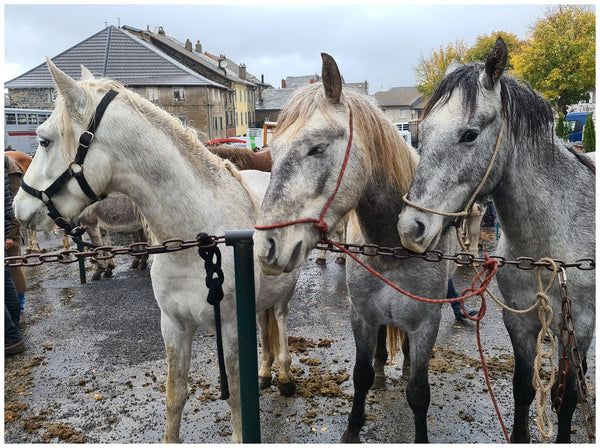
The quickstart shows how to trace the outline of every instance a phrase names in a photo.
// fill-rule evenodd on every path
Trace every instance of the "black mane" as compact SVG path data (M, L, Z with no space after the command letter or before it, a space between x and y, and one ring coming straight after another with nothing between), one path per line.
M506 125L514 140L530 139L530 143L536 145L543 140L553 139L554 115L550 104L533 90L526 82L518 80L511 76L505 74L500 78L501 88L502 115ZM485 66L480 63L475 63L462 66L444 77L426 104L423 117L426 117L437 104L443 105L447 102L452 92L457 88L462 89L463 96L462 100L463 106L468 112L471 118L475 110L479 86L478 79Z

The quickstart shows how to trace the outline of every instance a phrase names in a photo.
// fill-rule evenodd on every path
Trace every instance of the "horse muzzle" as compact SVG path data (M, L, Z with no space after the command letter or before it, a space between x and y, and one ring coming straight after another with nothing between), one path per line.
M305 245L301 239L292 243L290 239L285 239L281 238L281 230L277 230L255 231L254 238L254 247L257 254L260 269L263 274L268 275L275 276L290 272L294 270L301 265L306 255Z
M439 241L443 227L443 219L439 216L408 208L402 211L398 216L397 229L403 246L407 249L417 253L423 253L435 247Z

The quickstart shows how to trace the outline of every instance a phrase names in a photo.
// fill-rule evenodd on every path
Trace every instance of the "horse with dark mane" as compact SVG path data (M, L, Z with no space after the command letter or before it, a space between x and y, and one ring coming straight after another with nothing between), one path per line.
M404 209L399 216L398 229L404 246L419 253L432 249L456 216L464 213L473 200L491 195L503 232L496 251L499 256L512 261L521 257L536 260L564 260L567 264L580 260L590 269L568 269L568 290L572 305L569 316L565 315L559 282L552 282L554 273L546 269L529 270L505 266L496 274L503 299L510 308L520 310L533 309L542 285L549 285L545 291L553 317L549 325L555 336L569 329L565 322L570 316L574 322L573 337L560 347L560 358L568 360L565 378L552 387L552 396L563 400L558 415L557 442L570 442L572 417L578 401L578 377L585 377L586 354L592 342L595 326L595 276L593 260L595 255L595 164L554 135L552 106L527 85L504 73L508 56L505 43L499 38L484 64L452 65L428 102L421 125L422 141L421 159L406 201L411 206ZM513 381L514 423L511 439L514 443L530 441L529 410L535 394L533 382L538 341L549 335L536 312L516 313L504 308L503 317L512 342L515 360ZM546 417L538 414L538 424ZM575 356L574 346L582 356Z

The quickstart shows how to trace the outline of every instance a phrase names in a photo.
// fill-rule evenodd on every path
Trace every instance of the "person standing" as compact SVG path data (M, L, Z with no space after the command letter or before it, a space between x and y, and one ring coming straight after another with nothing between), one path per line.
M8 267L4 267L5 285L5 356L12 355L22 352L24 348L24 344L22 336L19 330L18 325L20 318L20 307L18 295ZM9 184L8 171L8 157L5 156L5 171L4 175L5 183L5 257L8 245L9 247L9 237L11 222L15 218L13 208L13 199Z

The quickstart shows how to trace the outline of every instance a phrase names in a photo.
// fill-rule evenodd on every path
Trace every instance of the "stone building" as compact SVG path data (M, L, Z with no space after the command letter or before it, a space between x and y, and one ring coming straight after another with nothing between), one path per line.
M205 139L225 138L227 134L227 120L228 88L195 72L139 37L114 26L109 26L87 39L52 58L53 62L63 71L76 80L81 76L81 65L86 66L96 77L106 77L119 82L179 118L184 125L193 127L205 133ZM50 109L54 109L53 98L54 85L45 62L26 73L4 84L8 91L10 107Z

